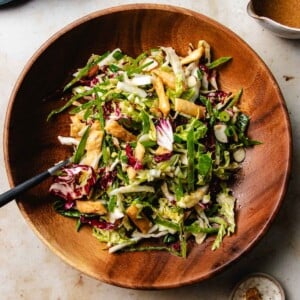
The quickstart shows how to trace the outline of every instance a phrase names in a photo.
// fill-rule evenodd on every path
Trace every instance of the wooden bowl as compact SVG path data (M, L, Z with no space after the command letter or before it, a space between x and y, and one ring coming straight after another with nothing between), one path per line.
M213 276L247 252L266 232L279 209L285 193L291 164L291 131L285 104L277 84L267 67L251 48L232 32L220 24L198 13L180 8L164 5L141 4L121 6L93 13L69 25L53 36L42 46L28 63L17 82L11 97L6 120L4 146L6 166L11 187L70 155L69 150L59 144L56 136L67 134L69 129L66 117L62 115L47 123L46 118L51 109L60 105L55 91L63 86L73 70L83 65L92 53L101 53L119 47L126 53L135 56L145 50L155 46L173 46L181 55L186 54L188 43L196 44L199 39L205 39L212 46L214 57L231 55L234 59L221 70L220 82L224 90L238 91L242 86L244 90L242 109L251 116L250 136L264 143L248 151L238 182L234 185L234 193L237 198L237 231L233 236L227 237L219 250L211 251L212 239L208 238L204 244L194 247L185 260L162 252L146 252L111 254L102 250L99 242L93 237L88 227L76 233L74 220L62 217L54 212L52 205L53 197L48 194L49 180L21 196L16 200L24 217L36 233L55 253L72 266L85 273L104 282L124 287L143 289L159 289L176 287L199 282Z

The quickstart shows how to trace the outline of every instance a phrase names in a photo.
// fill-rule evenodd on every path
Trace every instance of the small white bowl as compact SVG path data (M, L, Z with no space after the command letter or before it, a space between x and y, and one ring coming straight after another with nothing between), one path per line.
M264 16L260 16L256 14L252 1L250 1L247 6L247 13L256 20L257 20L260 25L269 30L276 35L283 38L292 39L300 39L300 28L290 27L277 22L269 18Z
M248 289L253 288L257 289L262 299L285 300L285 293L279 282L273 277L267 274L263 273L254 273L249 275L237 283L230 296L229 300L241 300L245 299L245 294Z

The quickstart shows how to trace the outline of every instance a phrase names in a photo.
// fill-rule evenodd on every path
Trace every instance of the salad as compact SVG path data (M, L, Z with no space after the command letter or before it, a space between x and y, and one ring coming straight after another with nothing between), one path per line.
M181 58L172 47L159 47L146 51L134 58L117 49L98 55L92 54L85 66L79 69L64 89L63 105L49 114L48 119L54 118L56 114L68 110L70 117L70 136L58 136L60 143L73 147L72 162L57 173L49 190L57 198L53 206L57 212L67 217L75 218L77 231L83 226L90 226L93 234L110 253L121 251L165 250L184 258L194 243L201 244L210 236L211 249L215 250L221 246L223 238L235 232L235 199L229 185L235 177L246 154L246 148L259 143L246 136L250 117L239 110L238 103L242 95L242 89L233 92L221 90L218 85L218 67L230 61L232 57L223 57L212 60L210 45L201 39L196 46L188 45L188 55Z

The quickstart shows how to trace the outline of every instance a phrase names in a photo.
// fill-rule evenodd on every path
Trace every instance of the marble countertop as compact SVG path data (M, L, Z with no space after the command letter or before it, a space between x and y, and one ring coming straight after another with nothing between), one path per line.
M126 289L108 285L91 278L72 268L51 252L31 230L20 213L14 201L0 209L0 299L91 299L173 299L227 299L235 284L243 277L253 272L264 272L272 275L280 281L289 300L300 299L299 279L300 267L300 186L297 179L300 175L299 153L300 149L300 40L287 40L276 37L261 27L245 13L248 0L233 1L229 0L171 0L165 1L149 0L138 2L170 4L188 8L208 16L225 25L245 40L260 56L269 67L279 85L285 99L290 116L293 132L293 149L294 153L292 171L289 187L281 209L267 234L248 254L216 277L192 286L162 291L146 291ZM41 45L54 33L71 22L93 11L122 4L136 3L136 0L112 0L108 1L98 0L89 1L79 0L32 0L24 1L20 0L15 5L0 8L0 94L1 108L0 113L1 143L6 110L11 92L20 73L28 60ZM4 162L2 147L0 153L0 193L9 188Z

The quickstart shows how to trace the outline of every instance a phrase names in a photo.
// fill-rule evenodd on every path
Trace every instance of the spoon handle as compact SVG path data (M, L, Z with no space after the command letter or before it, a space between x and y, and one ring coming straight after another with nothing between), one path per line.
M27 190L37 185L52 175L62 167L66 165L70 162L70 159L68 159L54 165L54 166L39 174L29 179L9 190L0 195L0 207L4 206L6 204Z

